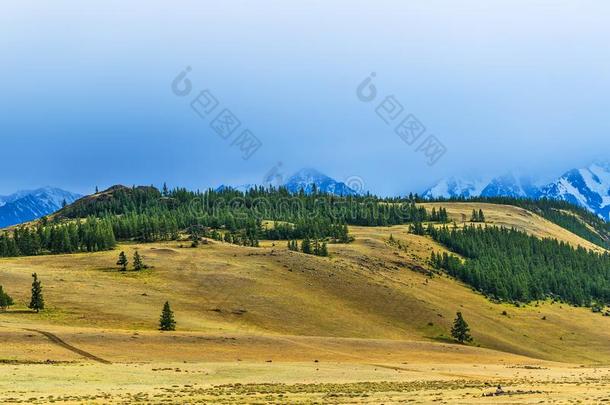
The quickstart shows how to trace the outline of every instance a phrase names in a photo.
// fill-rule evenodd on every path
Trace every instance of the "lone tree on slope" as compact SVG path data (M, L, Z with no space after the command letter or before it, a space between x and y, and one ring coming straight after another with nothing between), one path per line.
M142 258L137 250L134 255L133 261L134 263L134 270L138 271L146 268L146 266L143 262Z
M173 313L171 309L168 301L166 301L163 308L159 323L159 330L164 331L174 331L176 324Z
M31 291L32 292L31 301L28 307L38 313L39 311L44 309L44 301L42 293L42 289L41 282L39 281L36 273L32 273L33 281Z
M470 342L472 341L472 337L469 332L469 327L467 323L462 316L461 312L457 312L453 325L451 332L452 337L461 343Z
M11 297L6 293L4 291L1 285L0 286L0 309L4 311L10 306L14 304L12 297Z
M119 254L119 258L116 264L120 266L121 266L121 271L126 271L127 269L128 264L128 260L124 251L123 251Z

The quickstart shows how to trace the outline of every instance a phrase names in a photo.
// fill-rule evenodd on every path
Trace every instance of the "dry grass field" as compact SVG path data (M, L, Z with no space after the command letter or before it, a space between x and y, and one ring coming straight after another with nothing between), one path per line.
M116 251L90 254L0 259L0 284L14 297L16 305L0 317L0 403L210 403L541 403L601 403L610 401L610 318L560 303L542 302L520 307L494 303L449 277L429 274L427 260L431 252L444 250L428 238L408 234L406 226L369 228L351 226L350 233L357 239L349 245L329 245L331 257L321 258L288 251L285 242L263 242L261 248L248 248L212 241L193 249L178 242L120 245ZM475 208L483 207L490 225L512 226L542 237L553 237L592 248L590 243L535 215L519 208L493 205L452 203L442 205L457 222ZM471 327L475 341L472 346L456 345L447 337L456 311L461 311ZM42 282L47 309L37 315L26 310L32 273L37 272ZM151 268L140 272L119 272L115 264L122 249L130 256L137 249ZM177 319L177 332L156 331L161 308L168 299ZM494 392L499 383L506 393L500 397L482 396ZM404 250L387 242L390 235L402 243Z

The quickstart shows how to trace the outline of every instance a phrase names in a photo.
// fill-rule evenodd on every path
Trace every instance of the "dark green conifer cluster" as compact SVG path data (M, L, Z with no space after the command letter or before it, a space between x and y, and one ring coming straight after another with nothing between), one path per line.
M477 213L477 211L473 209L470 222L482 223L486 222L485 217L485 216L482 209L480 209Z
M323 257L327 257L329 255L326 241L321 240L317 239L313 239L313 240L306 236L301 243L300 249L297 240L288 240L288 249L292 251L300 252L304 253Z
M432 232L433 239L465 258L464 262L454 255L432 253L431 262L435 268L441 269L494 299L518 302L528 302L536 300L557 299L578 306L589 306L593 301L610 304L610 256L607 252L602 254L587 250L581 247L573 248L569 244L552 239L540 239L517 230L497 227L484 227L468 224L463 230L444 228Z
M516 206L535 213L552 222L589 241L605 248L610 248L610 222L606 222L595 214L582 207L578 206L566 201L549 199L545 198L539 199L535 199L507 197L473 197L469 198L459 197L448 199L443 199L423 200L416 197L417 202L429 201L444 202L478 202Z
M431 218L423 207L415 206L416 197L384 199L372 196L360 196L340 197L319 192L291 194L284 188L259 188L243 193L230 189L219 191L193 192L182 189L169 190L166 186L161 193L153 187L128 187L117 186L64 207L51 221L41 220L35 229L23 227L0 236L0 257L108 250L115 246L116 240L146 242L176 240L185 232L201 230L199 235L244 246L258 246L260 239L282 240L299 239L325 240L337 243L351 242L347 225L384 226L432 220L444 221L447 212L442 209ZM263 227L262 221L274 221L274 226Z
M0 310L5 311L6 309L14 304L12 297L5 292L4 291L2 286L0 284Z
M42 220L34 230L24 226L14 230L12 234L8 232L0 236L0 257L27 256L49 253L57 254L61 253L92 252L114 249L116 242L111 220L90 217L85 220L61 224L46 224Z

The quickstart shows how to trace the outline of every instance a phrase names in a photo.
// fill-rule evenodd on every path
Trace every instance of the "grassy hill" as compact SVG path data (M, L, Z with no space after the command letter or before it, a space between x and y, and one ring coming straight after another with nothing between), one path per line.
M486 224L508 227L517 229L540 238L551 238L568 243L573 246L581 246L588 249L600 252L606 251L604 248L589 241L571 232L567 229L533 212L520 207L510 205L475 202L439 202L435 203L424 203L420 205L430 210L434 207L438 209L442 207L446 209L449 215L451 220L457 222L461 226L469 221L473 209L477 210L481 209L485 212ZM577 214L570 212L568 215L581 219ZM597 231L591 229L592 233Z
M456 311L462 311L470 324L477 343L484 347L557 361L610 362L610 351L606 346L610 333L608 328L600 328L600 323L610 323L610 319L593 313L588 309L547 302L519 308L506 304L494 304L468 287L446 276L429 277L427 260L432 250L439 252L445 250L428 238L409 234L406 226L388 227L351 227L350 232L357 239L351 244L330 245L331 258L321 258L289 251L283 242L263 242L261 248L250 248L212 241L197 248L180 247L181 242L121 245L116 251L82 254L0 259L0 274L3 286L23 307L29 297L30 274L36 271L43 282L49 310L38 315L13 312L2 314L2 321L32 322L89 327L155 330L161 305L168 299L173 305L181 330L209 332L232 332L361 338L446 341ZM129 257L137 248L152 268L141 272L120 273L115 264L119 250L125 250ZM387 243L390 233L405 246L401 250ZM501 214L506 218L514 214L509 210ZM495 211L500 215L504 208L498 206Z
M415 373L418 382L424 373L446 381L461 378L478 384L495 373L498 381L518 383L505 376L508 368L530 363L534 370L556 370L557 363L601 365L610 363L610 319L586 309L548 301L521 306L493 302L453 278L431 270L428 261L431 252L447 251L430 238L409 233L409 225L377 226L349 226L352 244L329 244L330 257L317 257L287 250L286 241L262 240L257 248L209 240L192 249L188 240L147 243L121 243L112 251L0 259L0 284L14 297L16 306L0 316L0 358L10 362L72 361L97 361L87 356L114 363L146 363L157 369L176 368L175 362L192 362L192 373L208 372L218 363L244 362L219 368L213 382L277 381L277 373L285 373L287 383L302 382L296 375L308 376L305 381L354 382L341 377L349 368L363 381L389 380L388 374L376 374L380 366L395 373ZM574 246L602 249L537 215L518 207L483 203L442 203L423 204L427 209L443 207L457 224L474 209L484 209L487 220L485 226L514 227L537 236L557 238ZM475 343L469 347L454 344L448 335L457 310L469 321ZM26 310L33 271L42 279L47 309L37 315ZM119 252L124 250L130 259L137 249L150 268L140 272L119 272L116 263ZM155 331L164 301L170 301L178 323L178 332L165 334ZM160 383L148 368L132 369L152 385ZM108 380L106 365L87 371ZM466 364L490 368L475 375L465 370ZM40 393L58 389L39 383L33 389ZM275 374L259 368L271 360ZM169 380L186 384L191 381L166 376ZM60 338L66 347L41 332ZM68 365L64 366L68 374L77 371ZM326 378L319 379L318 370L324 370ZM119 376L128 365L116 370ZM438 372L445 367L453 371ZM389 243L390 234L396 243Z

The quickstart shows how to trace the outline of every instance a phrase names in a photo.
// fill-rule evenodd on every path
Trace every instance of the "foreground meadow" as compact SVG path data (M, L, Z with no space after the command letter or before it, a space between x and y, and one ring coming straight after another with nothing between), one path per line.
M427 262L431 252L444 250L428 238L409 234L406 226L372 228L350 227L354 243L331 245L329 259L288 251L285 242L263 241L260 248L249 248L211 241L192 249L187 242L120 245L117 250L99 253L0 259L0 283L15 299L16 305L0 315L0 403L387 403L603 403L610 400L610 318L557 302L539 302L519 307L490 301L467 286L439 273L431 274ZM573 245L589 246L587 242L525 211L510 207L484 206L491 225L511 225L534 234L546 232ZM448 335L456 311L462 312L470 324L475 343L470 346L455 344ZM32 272L39 273L47 308L38 314L27 310ZM141 271L119 272L116 263L120 250L131 256L137 250L151 268ZM177 320L177 332L157 332L159 315L164 302L170 301ZM472 206L448 205L449 214L458 219ZM391 234L401 247L388 243ZM501 395L491 397L500 385Z

